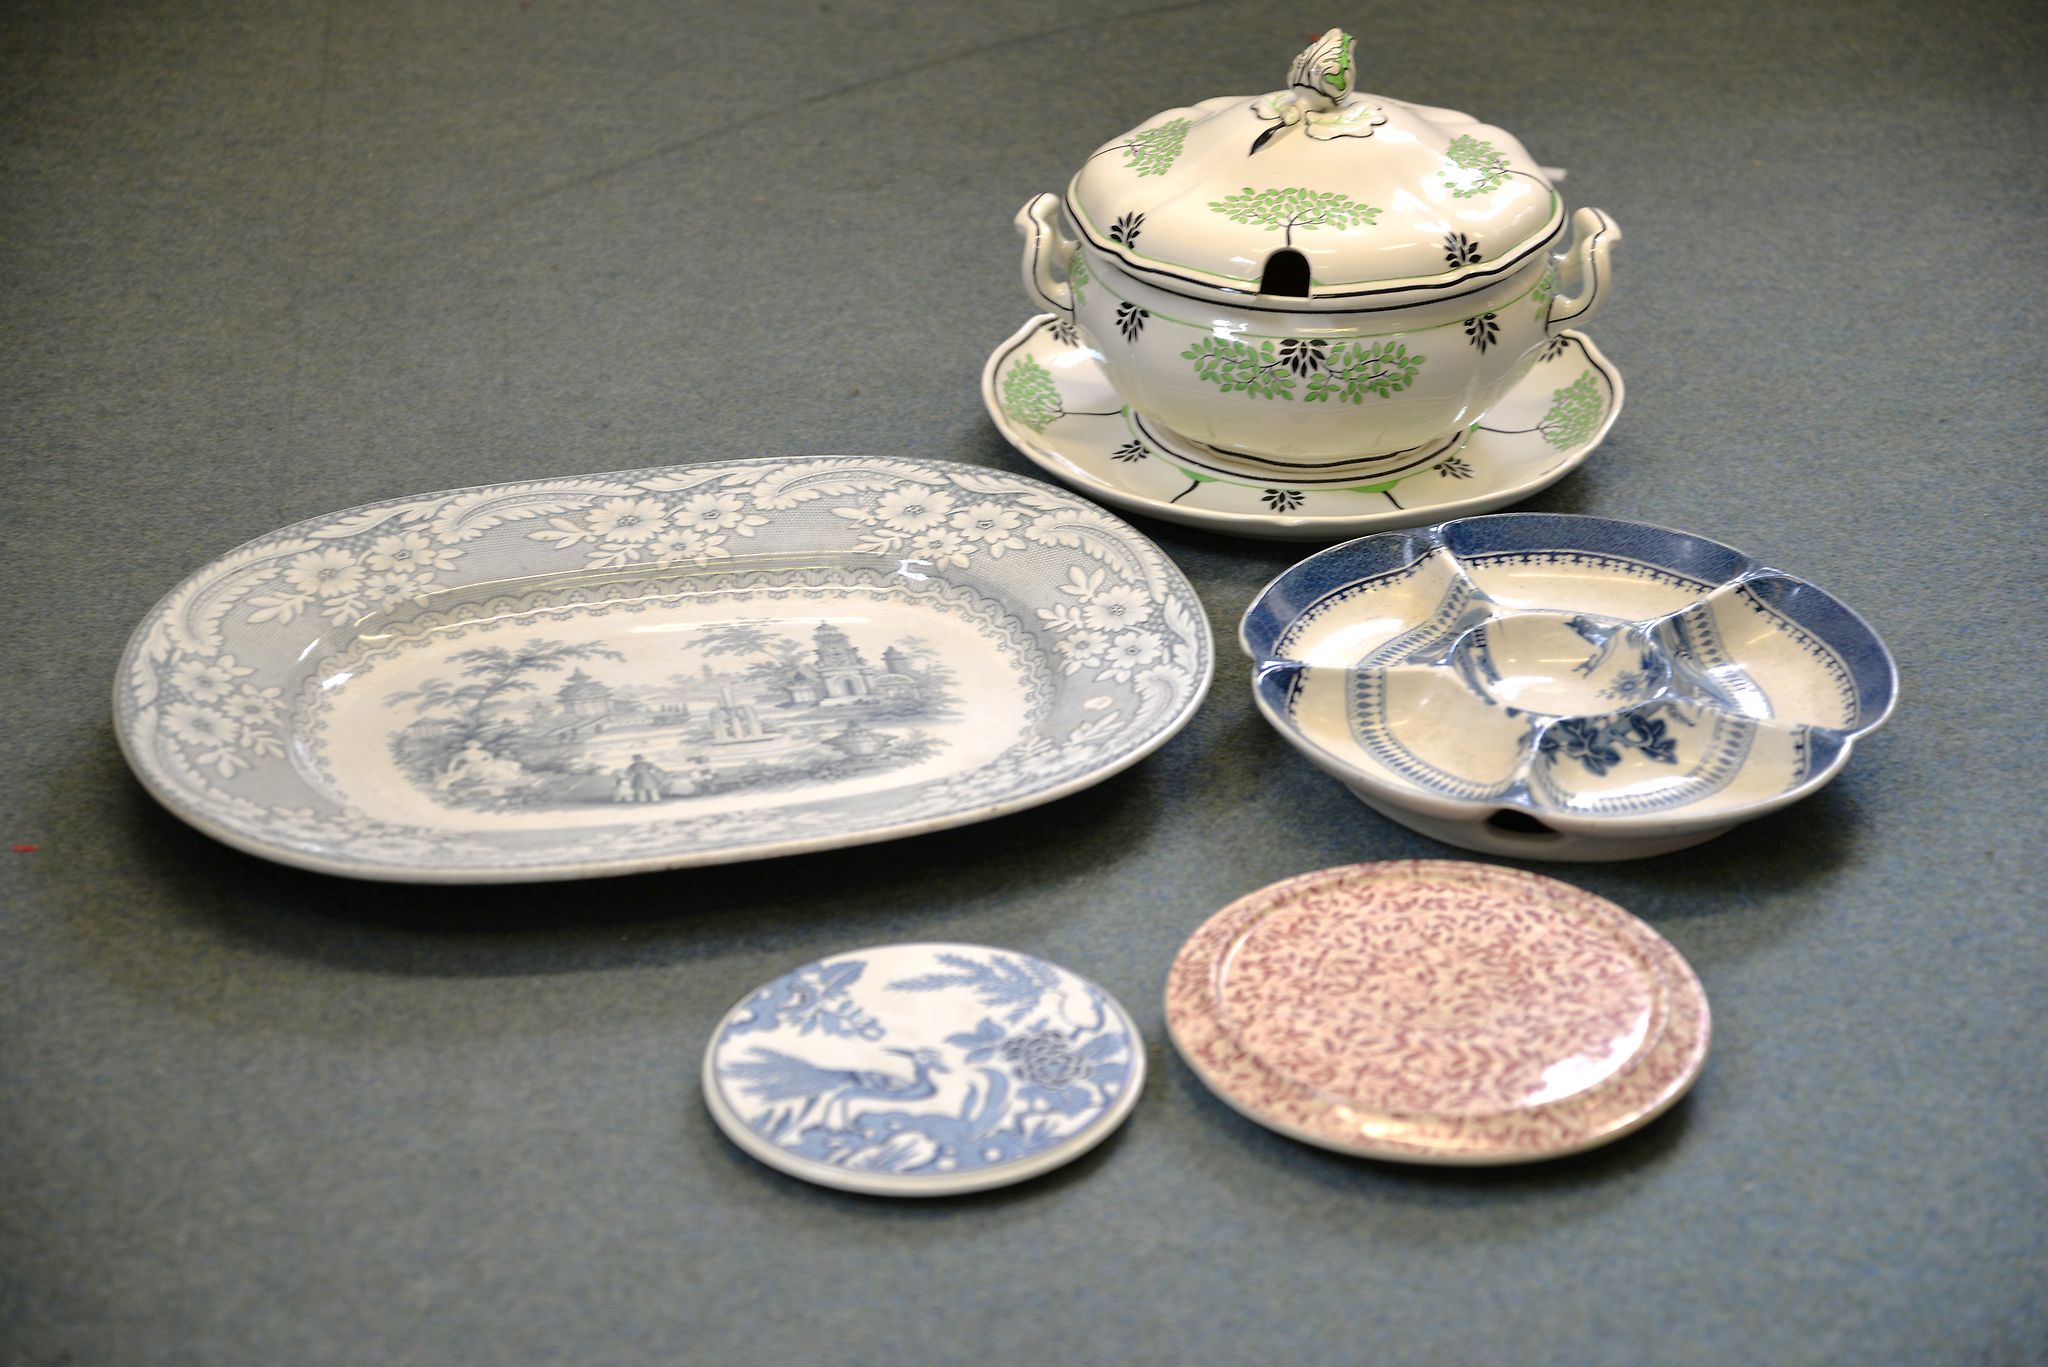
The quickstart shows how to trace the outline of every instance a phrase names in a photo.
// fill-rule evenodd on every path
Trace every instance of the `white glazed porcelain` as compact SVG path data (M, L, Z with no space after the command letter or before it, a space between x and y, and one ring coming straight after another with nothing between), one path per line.
M1249 606L1240 631L1259 709L1291 744L1384 815L1447 843L1497 854L1555 860L1615 860L1655 854L1696 844L1818 790L1846 765L1856 740L1884 723L1896 701L1897 672L1882 642L1858 616L1822 590L1704 537L1609 518L1508 513L1362 538L1316 554L1280 575Z
M1091 503L1033 480L952 463L875 456L705 463L474 488L388 501L310 520L251 542L196 572L153 609L132 638L115 687L116 732L135 773L174 813L224 842L285 863L376 880L479 882L568 878L757 858L914 835L1034 806L1099 781L1162 745L1195 711L1214 659L1205 617L1189 583L1144 537Z
M1621 233L1598 209L1567 216L1551 179L1512 136L1460 113L1360 94L1353 86L1353 39L1334 29L1295 59L1287 89L1259 97L1222 97L1165 113L1098 149L1060 198L1042 193L1019 212L1025 287L1034 300L1087 339L1124 400L1182 438L1283 462L1378 458L1391 466L1470 427L1519 382L1546 341L1590 317L1605 295L1608 253Z
M976 944L892 944L838 954L782 975L753 992L726 1015L706 1048L702 1072L705 1101L717 1125L745 1152L779 1171L825 1186L876 1195L935 1198L1018 1183L1072 1161L1101 1143L1125 1120L1143 1090L1145 1043L1129 1013L1102 988L1064 968L1025 954Z
M1223 451L1178 437L1124 403L1109 382L1097 353L1051 315L1038 315L991 353L981 378L985 407L1004 438L1042 469L1103 503L1187 525L1250 537L1325 541L1489 511L1528 497L1573 472L1600 444L1624 402L1622 376L1587 336L1571 330L1548 342L1522 380L1481 422L1400 462L1333 462L1293 465Z

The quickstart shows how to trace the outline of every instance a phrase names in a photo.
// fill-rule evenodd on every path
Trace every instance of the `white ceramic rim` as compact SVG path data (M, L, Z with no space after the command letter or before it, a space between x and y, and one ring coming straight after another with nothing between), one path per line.
M1038 313L991 351L982 371L981 390L985 408L1005 442L1044 472L1097 500L1123 510L1189 526L1266 539L1345 541L1383 531L1402 530L1491 511L1531 496L1570 475L1600 447L1625 404L1623 375L1584 332L1566 328L1557 335L1576 340L1591 363L1612 381L1613 400L1606 415L1581 447L1525 482L1420 509L1393 509L1368 514L1312 515L1233 513L1162 502L1116 486L1045 447L1041 436L1018 431L1003 410L997 392L999 361L1037 330L1056 318L1052 313Z

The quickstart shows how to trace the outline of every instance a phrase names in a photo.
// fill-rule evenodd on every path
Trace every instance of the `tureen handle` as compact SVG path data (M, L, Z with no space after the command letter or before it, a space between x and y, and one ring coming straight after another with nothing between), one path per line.
M1056 264L1064 266L1078 249L1078 243L1060 233L1057 222L1059 198L1051 193L1042 193L1026 204L1015 217L1015 225L1025 241L1022 263L1022 275L1027 294L1069 322L1074 316L1073 292L1067 281L1055 277L1053 270Z
M1559 262L1558 293L1551 298L1544 329L1553 338L1574 323L1586 321L1601 303L1610 282L1609 250L1623 239L1619 226L1602 211L1592 208L1580 208L1573 216L1574 240Z

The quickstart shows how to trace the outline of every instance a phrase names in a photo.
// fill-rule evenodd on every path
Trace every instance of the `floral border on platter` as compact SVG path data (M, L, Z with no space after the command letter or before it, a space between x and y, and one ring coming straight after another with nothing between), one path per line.
M466 489L377 503L297 524L246 544L191 576L153 609L130 640L116 685L116 726L134 768L159 799L210 832L285 861L373 875L613 871L753 857L959 824L1050 798L1129 764L1177 730L1206 691L1215 655L1205 616L1186 578L1133 528L1084 500L1031 479L979 467L899 458L825 457L705 463ZM675 831L658 825L485 836L381 819L309 784L290 756L288 704L301 680L370 621L400 621L447 607L466 589L535 574L630 576L731 567L794 552L887 558L986 584L1005 573L1033 594L1029 630L1066 680L1112 702L1057 715L1065 733L1035 737L985 765L896 794L884 819L849 814L829 799L782 808L779 839L760 841L758 814L713 815L691 826L694 843L679 849Z

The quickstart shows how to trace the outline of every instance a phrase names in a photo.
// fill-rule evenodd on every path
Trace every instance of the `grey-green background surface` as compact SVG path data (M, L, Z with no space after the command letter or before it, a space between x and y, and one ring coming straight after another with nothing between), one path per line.
M2048 1338L2041 918L2043 689L2044 23L2036 5L1389 4L1328 8L1062 0L989 10L931 3L92 3L11 4L0 43L0 462L0 815L0 1360L10 1363L1289 1362L2033 1362ZM1280 85L1288 58L1329 22L1359 33L1364 87L1499 122L1625 227L1613 300L1590 328L1629 386L1613 436L1580 472L1523 506L1645 519L1718 537L1830 588L1875 623L1902 666L1902 706L1823 795L1691 852L1628 865L1549 868L1645 916L1696 965L1716 1009L1716 1045L1696 1092L1666 1119L1601 1153L1516 1171L1436 1172L1346 1160L1264 1133L1210 1098L1166 1046L1158 995L1173 950L1215 908L1277 877L1354 860L1449 853L1371 814L1290 752L1253 713L1233 627L1253 591L1306 550L1143 523L1202 592L1224 657L1209 701L1164 751L1093 790L1032 812L907 842L753 865L549 886L438 890L352 883L278 867L210 843L143 795L116 753L106 702L123 637L163 591L215 555L287 522L393 495L537 476L770 454L879 451L1029 469L994 433L975 392L982 358L1027 316L1009 217L1108 137L1171 105ZM917 1206L819 1191L757 1167L712 1128L695 1077L707 1030L754 983L823 953L900 937L988 941L1057 959L1127 1001L1152 1043L1152 1080L1126 1130L1073 1168L1006 1192Z

